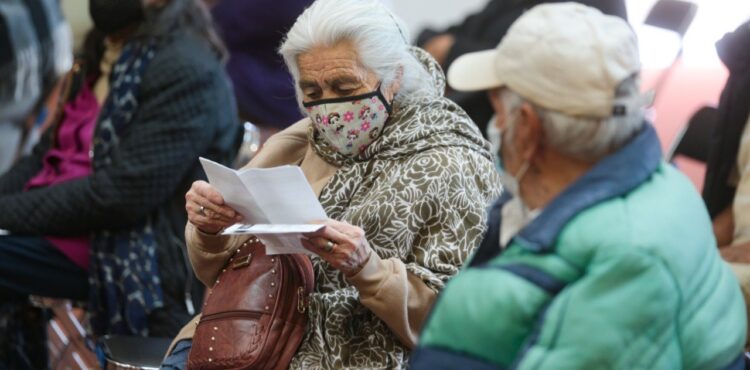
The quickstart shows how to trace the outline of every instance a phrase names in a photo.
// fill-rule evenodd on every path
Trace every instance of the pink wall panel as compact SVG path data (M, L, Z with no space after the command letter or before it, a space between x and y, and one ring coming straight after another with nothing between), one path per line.
M666 151L672 144L677 134L687 122L694 112L705 105L716 106L727 77L728 73L723 66L709 67L686 67L682 64L678 64L660 92L654 107L655 113L654 125L662 142L662 148ZM686 158L676 158L676 164L691 180L700 192L706 168L703 164ZM642 86L646 89L652 88L656 79L662 70L646 70L642 71Z

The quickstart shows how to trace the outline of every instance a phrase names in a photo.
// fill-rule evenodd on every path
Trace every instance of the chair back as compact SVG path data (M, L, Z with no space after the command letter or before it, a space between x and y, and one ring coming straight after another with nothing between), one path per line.
M681 155L703 163L707 162L710 148L710 141L717 119L717 108L706 106L696 111L674 141L671 149L667 152L665 157L668 161L672 161L676 156Z
M655 100L660 96L659 92L662 90L681 57L683 50L683 39L697 12L697 5L691 2L679 0L659 0L654 5L647 16L643 24L675 32L679 38L679 45L676 54L669 67L665 68L656 80L653 89L655 96L654 100L651 104L655 104Z
M658 0L648 14L644 23L648 25L676 32L682 40L694 18L697 12L697 5L691 2L679 0Z
M52 316L47 325L47 344L49 356L49 365L51 370L86 370L99 368L98 362L93 349L93 342L85 327L87 327L87 316L85 311L80 307L84 305L79 302L74 303L68 300L44 297L32 296L29 301L35 306L52 312Z

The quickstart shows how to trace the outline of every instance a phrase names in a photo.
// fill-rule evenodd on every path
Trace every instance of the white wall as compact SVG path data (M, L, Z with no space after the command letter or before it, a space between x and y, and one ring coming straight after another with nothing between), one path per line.
M68 21L72 29L75 43L74 48L78 50L84 39L86 34L93 25L93 23L90 18L88 7L88 1L84 0L62 0L61 4L64 15Z
M744 21L750 19L750 0L690 0L698 5L698 13L685 38L684 45L683 63L695 66L716 66L720 64L713 44L726 33L732 31ZM439 29L460 21L468 15L481 9L490 0L383 0L399 16L405 21L414 39L423 28L431 26ZM640 40L641 51L644 66L661 67L671 63L679 44L675 35L669 32L640 26L656 0L626 0L630 22L636 27Z
M412 37L416 37L422 29L429 26L439 28L446 27L460 21L467 15L482 8L490 0L382 0L399 16L404 20L409 28ZM74 31L76 41L82 40L85 33L92 25L88 13L88 0L61 0L63 10Z
M443 28L460 21L468 15L483 8L489 0L389 0L386 1L394 12L405 21L410 30L413 39L426 27Z
M719 61L713 45L724 33L732 31L742 22L750 18L750 0L690 0L699 5L698 13L685 39L683 62L692 65L718 65ZM439 29L459 22L471 13L481 10L489 0L381 0L405 21L414 39L424 27L434 27ZM663 66L671 61L677 46L675 39L670 35L636 27L639 33L644 65L649 66ZM61 0L64 10L73 27L76 38L79 43L84 33L92 24L88 18L87 0ZM626 0L630 21L636 26L642 23L648 11L656 0Z

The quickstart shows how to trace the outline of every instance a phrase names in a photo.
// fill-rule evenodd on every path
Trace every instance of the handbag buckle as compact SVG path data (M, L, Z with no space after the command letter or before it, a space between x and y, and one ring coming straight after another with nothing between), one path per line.
M249 266L252 259L252 254L248 254L248 255L242 257L234 261L232 265L232 268L236 270L244 267Z
M298 287L297 293L298 295L297 308L299 312L299 313L304 314L306 310L306 304L305 289L302 287Z

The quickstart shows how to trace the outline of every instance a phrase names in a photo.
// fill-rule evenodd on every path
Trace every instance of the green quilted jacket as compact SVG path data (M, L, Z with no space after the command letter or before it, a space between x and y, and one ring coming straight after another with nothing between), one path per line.
M501 252L499 238L501 206L511 197L506 194L489 210L489 229L482 244L464 270L446 286L432 312L411 362L412 369L729 369L744 369L743 345L747 334L744 303L738 284L729 268L719 256L706 209L692 184L674 168L662 161L659 143L652 126L647 126L622 149L604 159L549 204L537 218L513 238L508 248Z

